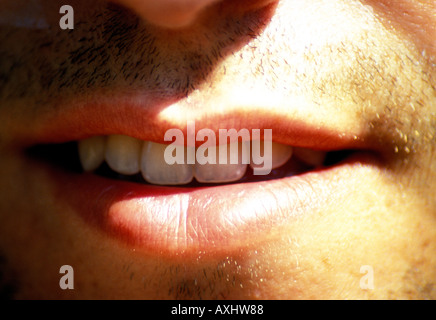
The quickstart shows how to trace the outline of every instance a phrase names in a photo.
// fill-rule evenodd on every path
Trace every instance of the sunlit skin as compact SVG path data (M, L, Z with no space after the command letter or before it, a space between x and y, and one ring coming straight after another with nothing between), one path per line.
M50 0L33 2L33 9L27 11L11 0L0 3L0 294L11 298L116 299L436 299L436 5L431 0L304 0L242 0L193 0L189 1L165 0L69 1L75 12L75 30L60 30L59 2ZM243 119L259 126L293 133L279 137L280 143L303 147L314 143L286 126L287 121L301 122L339 133L358 149L371 150L370 157L341 182L343 191L322 204L266 232L248 236L237 247L162 251L123 241L97 229L79 214L47 171L24 152L30 146L52 142L74 141L95 134L118 134L131 124L136 138L163 140L163 132L152 132L151 123L183 128L190 119L201 120L206 127L216 130L223 124L237 125ZM101 116L114 132L96 122L92 127L79 121L70 124L62 115L69 115L81 108L91 108L90 102L110 101ZM74 290L62 290L59 286L61 265L74 267ZM374 288L361 288L362 266L370 266L374 272ZM113 203L110 213L115 217L122 207L135 207L127 200ZM71 128L69 133L56 137L46 126ZM282 122L276 123L267 116L257 122L255 114L281 114ZM127 102L141 106L138 113L118 109ZM41 19L39 26L22 24L24 15L28 21ZM166 211L164 205L155 211Z

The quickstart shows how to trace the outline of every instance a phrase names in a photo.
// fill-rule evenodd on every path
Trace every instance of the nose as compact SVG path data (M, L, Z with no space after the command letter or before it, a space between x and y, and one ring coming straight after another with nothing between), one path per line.
M174 28L184 27L192 23L201 12L207 7L214 3L222 1L220 0L112 0L134 10L138 15L152 23L163 27Z
M222 2L226 5L237 11L252 10L259 6L259 8L277 0L111 0L132 9L141 17L149 22L162 27L173 28L178 28L187 26L193 23L205 8L209 7L214 4Z

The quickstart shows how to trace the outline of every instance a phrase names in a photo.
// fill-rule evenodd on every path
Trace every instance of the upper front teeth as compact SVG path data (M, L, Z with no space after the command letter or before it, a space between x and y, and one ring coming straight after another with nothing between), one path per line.
M187 184L191 182L193 178L193 169L192 165L186 164L179 164L175 163L171 165L167 164L164 160L164 156L166 145L150 142L144 142L142 147L141 166L141 171L144 178L147 182L155 184L176 185L183 184ZM185 155L186 153L186 147L180 146L181 149L182 147Z
M215 151L215 159L214 164L207 163L203 164L196 163L194 166L194 176L198 182L207 183L221 183L237 181L241 179L245 174L247 168L247 164L244 164L241 158L244 151L247 153L249 149L249 145L246 143L238 143L238 148L232 148L232 144L227 146L227 164L221 164L219 161L219 154L225 146L220 146L209 149ZM237 163L231 165L233 156L238 159Z
M84 171L92 171L98 168L105 159L112 170L125 175L132 175L141 172L146 181L153 184L168 185L178 185L190 183L195 176L197 181L204 183L218 183L238 181L244 176L248 165L242 159L242 154L250 149L249 143L238 143L238 164L231 164L231 152L236 152L228 144L227 149L227 164L218 163L220 146L216 147L216 164L205 163L185 164L176 163L170 165L165 162L164 154L167 145L139 140L131 137L119 135L112 135L107 137L99 136L82 140L78 142L79 157ZM259 174L267 174L272 169L278 168L284 164L295 154L301 159L307 158L307 163L316 166L322 164L325 153L312 151L305 149L297 148L275 143L270 144L271 150L265 149L261 141L260 149L265 151L259 155L264 162L271 165L268 167L251 159L250 167L257 170L267 167L269 171ZM186 159L188 147L181 146Z
M115 171L127 175L131 175L139 173L140 169L140 165L139 165L142 146L142 141L131 137L120 135L112 135L107 138L105 157L106 161L111 168Z

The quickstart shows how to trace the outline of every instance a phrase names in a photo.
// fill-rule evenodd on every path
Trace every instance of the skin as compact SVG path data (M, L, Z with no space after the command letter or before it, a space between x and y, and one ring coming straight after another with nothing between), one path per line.
M59 29L59 7L55 1L44 1L40 11L34 9L32 15L42 15L50 29L19 28L13 22L23 13L6 0L0 4L0 22L7 16L10 22L0 24L0 155L0 284L2 296L19 299L54 298L234 299L436 299L436 99L435 44L436 10L433 0L374 1L290 0L277 3L273 1L183 1L170 0L162 1L118 0L116 5L100 1L70 1L76 13L74 32ZM160 113L160 120L169 119L175 111L181 124L191 115L208 113L207 104L222 92L229 92L240 82L266 91L283 90L291 96L301 93L312 103L304 109L295 104L286 106L286 113L308 121L325 116L328 127L353 134L374 146L380 165L367 167L365 176L357 181L350 179L346 194L319 210L281 227L260 241L248 239L245 247L218 257L202 252L190 257L153 254L129 246L96 231L79 218L67 204L56 200L50 179L21 152L32 142L32 132L54 113L67 111L62 102L80 94L134 91L156 91L165 99L181 103ZM74 267L75 290L61 290L59 268L66 263ZM374 289L361 289L361 266L371 266L374 272ZM73 63L68 54L103 42L102 46ZM154 76L134 78L139 69L127 64L132 61L143 62L151 58L154 62L140 64L139 73ZM119 43L128 43L127 49L116 49ZM197 64L183 64L186 57ZM115 76L104 78L111 70ZM249 106L240 111L250 113ZM101 30L108 32L103 40ZM121 29L123 37L115 37Z

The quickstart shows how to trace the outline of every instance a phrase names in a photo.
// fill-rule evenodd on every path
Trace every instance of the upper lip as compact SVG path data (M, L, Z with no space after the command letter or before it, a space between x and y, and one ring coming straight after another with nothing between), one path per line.
M305 117L304 112L305 106L300 106L301 112L288 112L287 105L292 105L292 101L274 104L277 100L271 99L272 103L266 98L253 104L249 101L241 103L238 99L227 98L219 99L217 103L211 102L199 106L199 102L191 99L184 99L177 101L158 101L154 99L139 95L127 97L96 97L85 101L80 99L75 101L66 103L60 102L55 103L54 110L58 107L61 111L43 114L37 117L36 125L29 127L24 131L20 131L15 134L13 144L25 148L33 145L74 141L97 135L121 134L143 140L164 143L165 132L170 129L181 129L186 137L187 121L195 121L196 132L204 127L213 131L218 135L218 129L261 129L273 129L273 142L299 147L328 151L347 149L373 150L380 151L380 146L356 124L352 132L347 128L343 128L312 116Z

